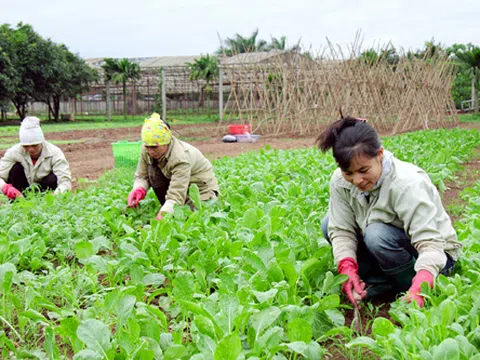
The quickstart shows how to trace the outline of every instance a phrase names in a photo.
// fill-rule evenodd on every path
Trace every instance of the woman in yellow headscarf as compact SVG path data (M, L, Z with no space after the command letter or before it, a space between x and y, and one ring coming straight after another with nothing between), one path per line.
M173 136L169 127L163 122L158 113L153 113L151 117L146 119L142 128L142 146L141 153L138 163L133 188L128 197L128 207L134 207L138 206L139 201L145 198L148 189L152 187L162 206L157 216L157 220L161 220L164 213L173 213L174 204L183 205L188 202L188 190L191 184L196 184L199 188L201 200L208 200L218 196L218 184L211 164L198 149L189 144L182 141Z

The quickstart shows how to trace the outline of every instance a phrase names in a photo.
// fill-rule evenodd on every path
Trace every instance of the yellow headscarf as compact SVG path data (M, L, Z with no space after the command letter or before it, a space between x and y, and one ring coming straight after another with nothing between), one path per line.
M153 113L149 118L145 119L142 129L142 142L147 146L167 145L171 142L172 136L170 129L167 126L161 119L159 113Z

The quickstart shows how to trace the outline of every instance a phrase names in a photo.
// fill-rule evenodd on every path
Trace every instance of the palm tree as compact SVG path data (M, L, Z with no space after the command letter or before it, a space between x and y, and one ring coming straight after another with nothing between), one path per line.
M377 63L379 56L376 50L374 49L369 49L361 53L359 59L361 62L371 66Z
M218 77L219 70L218 61L215 56L211 56L208 54L206 55L201 55L201 58L196 59L194 63L186 63L187 68L191 71L190 80L205 80L206 84L205 89L209 97L208 102L208 111L210 114L210 93L211 95L210 85L211 81ZM200 92L200 103L203 107L203 87Z
M227 38L224 42L226 47L222 47L216 52L220 54L224 54L228 56L232 56L237 54L244 53L263 51L267 51L267 42L261 39L257 40L259 30L255 29L249 37L245 37L237 33L234 38Z
M271 43L267 45L267 49L270 50L276 49L281 50L283 50L291 52L298 52L300 49L300 42L297 44L289 48L287 46L287 38L286 36L282 36L279 38L272 37L271 39Z
M112 81L116 84L121 83L123 88L124 114L125 120L127 116L127 106L126 89L126 85L127 81L136 80L140 79L140 66L135 63L130 61L126 58L121 59L105 58L105 62L102 66L105 73L105 78L108 88L108 82ZM109 94L107 94L107 98L109 98ZM109 93L108 89L107 87L107 93ZM106 100L109 102L109 99Z
M479 112L478 92L476 86L480 80L480 47L475 46L471 44L467 44L466 48L457 50L453 58L456 64L470 73L472 78L471 82L472 96L472 106L475 113Z

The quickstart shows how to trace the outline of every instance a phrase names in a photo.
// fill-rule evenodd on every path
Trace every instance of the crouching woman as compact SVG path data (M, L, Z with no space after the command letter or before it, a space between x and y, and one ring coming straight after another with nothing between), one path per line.
M20 143L8 149L3 158L0 159L0 188L7 197L12 200L23 196L23 192L33 184L37 184L40 191L53 190L55 194L71 190L72 184L70 168L63 152L58 147L44 140L44 135L40 126L40 120L35 117L26 117L21 124L19 132L19 137Z
M338 265L338 272L349 276L342 288L351 303L355 306L356 292L361 298L370 297L387 292L397 293L408 291L405 300L416 301L421 308L425 301L420 294L423 281L433 288L435 278L440 273L449 275L458 259L461 247L450 219L443 207L439 193L425 172L415 165L398 160L382 146L378 134L365 120L348 117L342 118L327 128L317 139L318 146L324 153L331 148L338 167L331 178L330 189L329 212L322 222L322 230L326 239L331 243L335 261Z
M200 199L204 201L218 197L218 183L213 171L212 165L197 148L174 137L169 127L161 120L159 115L155 113L144 122L141 135L143 143L135 177L133 188L128 197L128 207L135 207L146 195L148 189L152 187L161 205L156 219L161 220L166 213L173 213L175 204L180 205L188 204L193 207L188 196L189 185L195 184L199 187Z

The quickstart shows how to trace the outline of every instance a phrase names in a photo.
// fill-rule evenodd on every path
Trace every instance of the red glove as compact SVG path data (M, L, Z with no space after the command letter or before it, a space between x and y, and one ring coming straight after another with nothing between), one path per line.
M348 280L342 285L342 289L345 294L354 307L358 307L354 297L353 290L363 299L367 294L365 287L365 283L361 281L361 280L358 274L358 264L353 258L349 257L341 260L338 264L338 270L339 274L344 274L348 276Z
M146 194L147 191L143 188L134 188L130 193L128 197L128 207L135 208L138 206L139 201L140 201L145 198Z
M424 298L420 295L421 289L421 284L426 281L432 289L433 287L434 277L429 271L425 270L419 270L415 276L412 281L412 284L407 294L404 299L410 302L413 300L416 301L420 308L422 308L424 304Z
M2 187L2 191L9 199L14 200L19 197L23 197L22 193L10 184L6 184Z

